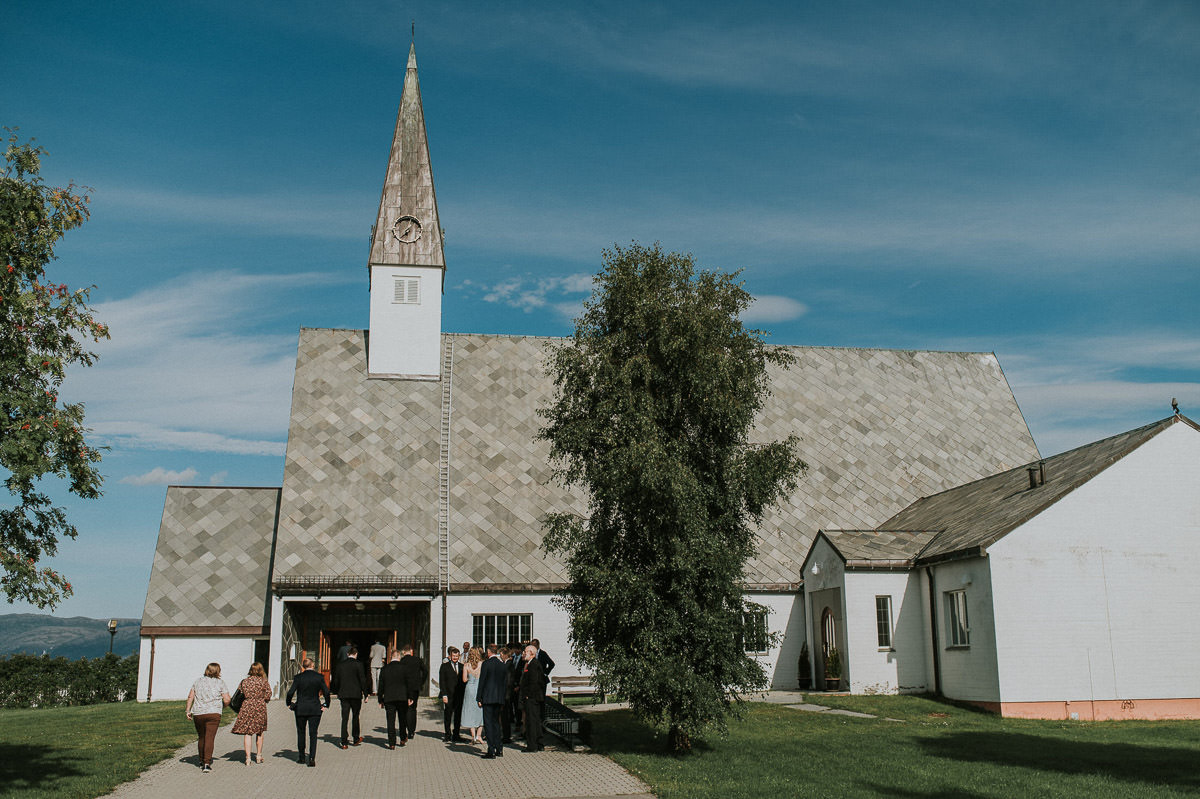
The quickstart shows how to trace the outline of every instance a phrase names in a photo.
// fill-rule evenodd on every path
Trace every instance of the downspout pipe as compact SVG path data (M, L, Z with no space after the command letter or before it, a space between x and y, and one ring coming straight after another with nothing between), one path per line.
M938 696L942 695L940 671L940 651L938 629L937 605L933 571L932 567L926 566L925 571L928 587L930 610L930 629L933 657L932 661L934 676L934 693Z
M151 646L148 673L146 702L151 702L152 696L155 658L156 636L151 634Z

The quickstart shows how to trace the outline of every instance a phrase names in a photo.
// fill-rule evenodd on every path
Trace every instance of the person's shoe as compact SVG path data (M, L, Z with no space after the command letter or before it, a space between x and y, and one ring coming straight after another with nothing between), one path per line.
M442 742L445 743L450 743L452 739L448 736L443 736L442 738Z
M297 762L303 764L306 762L305 752L300 752L297 757Z
M495 754L496 757L503 757L503 751L501 750L502 751L497 751Z
M389 750L394 750L396 749L396 745L394 744L389 744L388 746Z
M400 747L404 747L406 745L407 739L404 738L400 739L399 744Z
M361 745L362 741L363 743L363 739L361 736L356 738L354 742L353 741L351 745L356 746Z
M211 766L208 764L203 764L201 768L203 774L204 773L210 773L211 771Z
M315 757L310 757L307 761L307 766L310 767L314 767L316 766Z
M491 753L488 753L483 755L481 759L495 759L495 755Z

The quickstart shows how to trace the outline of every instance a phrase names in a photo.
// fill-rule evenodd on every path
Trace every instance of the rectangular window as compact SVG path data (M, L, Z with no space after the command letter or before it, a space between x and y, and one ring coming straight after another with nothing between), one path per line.
M946 608L946 623L950 647L969 647L969 628L967 612L966 594L965 589L945 592Z
M505 644L513 641L527 642L533 637L532 614L473 614L472 619L472 646L484 647L489 643Z
M744 651L748 653L765 654L769 651L768 611L762 610L743 613L743 619Z
M413 277L394 277L394 293L393 304L420 304L419 278Z
M892 645L892 604L890 595L877 595L875 599L877 623L877 643L879 649L890 649Z

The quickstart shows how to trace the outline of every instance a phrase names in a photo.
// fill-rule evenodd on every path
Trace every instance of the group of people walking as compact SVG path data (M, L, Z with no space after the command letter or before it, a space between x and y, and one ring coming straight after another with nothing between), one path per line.
M523 731L527 752L541 751L542 717L547 685L554 662L541 648L536 638L527 643L488 644L486 650L464 643L463 650L450 646L439 673L439 699L443 704L444 743L462 743L462 728L469 729L472 744L486 744L485 760L503 756L503 745L512 742L514 730ZM466 651L466 663L461 662L462 651Z
M553 662L535 639L527 643L490 644L485 647L449 647L439 673L439 700L443 707L445 743L463 743L462 728L468 728L473 743L486 745L485 760L500 757L516 731L523 731L527 752L541 751L542 710ZM378 642L371 650L372 670L369 674L354 645L348 642L338 654L329 685L306 655L284 699L296 717L298 761L315 768L317 736L321 717L331 705L331 694L337 694L341 707L340 749L362 745L360 716L363 702L374 693L386 715L389 750L404 745L415 736L418 702L426 680L425 665L409 645L387 652ZM232 697L222 677L219 663L210 663L189 692L185 713L196 726L201 770L211 772L215 739L224 706L240 703L231 732L244 736L245 765L263 764L263 745L267 724L267 704L272 694L262 663L254 662ZM387 663L376 664L386 651Z

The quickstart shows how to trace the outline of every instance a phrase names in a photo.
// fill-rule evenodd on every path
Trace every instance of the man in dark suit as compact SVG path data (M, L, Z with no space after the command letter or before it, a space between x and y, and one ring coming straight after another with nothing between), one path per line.
M357 647L351 646L345 660L335 666L332 676L332 692L338 695L341 706L341 748L346 749L349 743L356 746L360 745L362 738L360 734L360 715L363 698L370 694L370 684L365 665L357 659ZM353 738L348 740L348 722L352 715L352 726Z
M303 671L296 675L290 688L286 695L285 702L295 713L298 742L298 762L305 763L305 733L306 727L308 732L308 749L307 766L315 767L315 753L318 729L322 713L330 704L330 692L322 675L313 669L313 661L306 656L301 662Z
M413 645L409 644L402 647L400 665L403 669L405 682L408 689L408 697L409 702L406 709L405 724L406 737L410 739L414 738L416 729L418 700L424 686L426 673L424 663L413 653Z
M526 746L525 752L540 752L543 748L541 740L542 724L542 713L545 701L546 680L541 661L537 656L537 648L531 644L525 649L525 661L519 684L520 699L524 715L524 722Z
M551 671L555 666L554 661L545 651L541 649L539 640L535 638L528 642L536 649L536 656L541 665L545 681L549 683Z
M439 673L439 698L443 705L444 725L444 742L456 742L460 740L462 707L465 690L465 684L462 678L462 666L460 662L460 651L452 646L447 649L448 660L442 664Z
M398 718L400 727L400 746L405 746L407 739L406 714L410 700L405 667L400 665L401 655L400 650L392 650L389 654L390 660L381 670L376 692L380 706L385 709L386 713L389 750L396 748L396 729Z
M487 647L488 659L482 664L477 693L477 701L483 710L484 724L484 733L487 743L487 751L483 758L490 759L503 756L503 749L500 719L501 708L505 700L506 678L506 669L498 654L497 644L491 642Z

